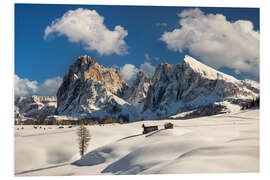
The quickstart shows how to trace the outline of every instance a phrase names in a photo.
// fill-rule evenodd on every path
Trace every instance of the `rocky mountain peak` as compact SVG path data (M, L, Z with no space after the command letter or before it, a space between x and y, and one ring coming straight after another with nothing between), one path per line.
M88 79L92 79L98 81L103 81L102 74L102 67L98 64L96 60L91 58L91 57L86 55L84 56L80 56L70 67L69 72L69 76L71 76L73 75L75 79L79 78L82 81L87 81Z
M19 122L19 121L27 119L42 120L46 117L54 114L57 106L56 97L54 96L39 96L33 95L35 96L24 97L20 97L16 98L15 103L14 114L15 112L15 120L18 124Z
M70 66L68 74L64 77L63 81L57 93L57 113L65 115L68 114L78 115L82 115L97 114L94 116L100 116L109 113L116 114L117 112L121 112L121 105L128 103L121 99L125 92L128 88L128 85L126 81L120 74L116 69L106 68L98 64L96 60L88 56L81 56Z
M153 78L152 77L153 82L163 81L167 81L170 80L173 72L173 65L166 63L162 63L157 66L159 67L157 67L155 72Z
M183 64L191 67L197 67L197 68L201 67L204 68L202 67L206 68L206 65L200 62L192 57L188 55L185 55L183 60Z
M84 69L86 69L91 65L95 64L96 62L96 60L87 55L83 55L85 56L79 56L77 59L73 64L74 65L76 65L80 67L87 67Z
M151 83L151 79L150 78L147 74L142 71L139 71L137 75L135 80L133 82L132 86L136 86L140 84L137 83L142 82Z
M91 58L91 57L84 55L86 56L81 56L71 65L69 69L69 73L65 76L63 82L58 91L57 96L61 96L62 92L69 86L73 86L73 84L78 83L87 83L87 81L91 81L98 82L102 84L112 93L116 95L120 95L124 93L123 92L128 86L128 85L125 79L121 76L119 72L115 70L110 68L106 68L98 64L96 60Z
M186 70L186 73L194 73L198 74L204 78L215 80L216 79L225 79L229 81L236 81L238 80L233 77L218 71L213 68L206 65L197 60L190 56L186 55L183 60L182 67L185 72Z
M136 77L136 78L133 82L131 87L127 92L128 102L129 102L134 105L138 105L139 103L143 103L144 99L145 99L150 86L152 83L152 82L148 75L141 71L139 71L139 72Z
M218 71L200 62L189 56L185 56L183 63L173 66L166 63L163 63L158 66L152 80L152 84L149 89L146 98L143 110L144 112L144 117L148 117L150 119L163 118L167 116L167 115L194 109L215 103L230 111L232 106L239 110L241 102L255 98L259 93L258 83L245 80L245 81L238 80L233 77ZM220 111L223 108L219 108Z
M142 71L139 72L131 87L129 87L126 81L117 70L103 67L94 59L88 56L80 56L70 67L68 72L63 79L63 81L57 93L57 104L54 97L44 97L34 96L26 98L24 97L18 98L15 102L16 105L15 112L16 117L23 117L37 119L43 119L49 115L60 117L73 118L77 119L86 118L101 119L106 116L110 116L119 119L120 117L129 120L139 120L142 116L146 119L162 119L180 113L191 112L195 114L203 115L216 114L220 112L228 112L236 110L240 110L241 104L256 98L260 94L259 83L249 80L238 80L230 76L216 70L204 64L189 56L185 56L182 64L173 65L166 63L159 64L155 71L153 78L151 79Z
M26 97L22 96L15 99L15 104L31 103L45 103L56 102L56 97L54 96L41 96L34 95Z

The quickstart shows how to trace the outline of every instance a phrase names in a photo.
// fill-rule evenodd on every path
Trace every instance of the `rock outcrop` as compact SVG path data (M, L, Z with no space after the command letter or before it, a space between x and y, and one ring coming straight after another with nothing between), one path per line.
M117 70L106 68L98 64L96 60L86 56L80 56L70 67L57 93L57 104L55 97L42 97L34 96L26 98L24 97L18 98L15 103L15 119L29 118L38 119L54 119L58 120L65 119L74 119L89 118L99 120L107 116L127 121L140 120L143 116L144 119L183 118L188 118L230 112L240 110L241 104L256 98L260 92L260 88L259 83L249 80L238 80L233 77L220 72L203 64L189 56L185 56L182 64L172 65L164 62L157 67L154 75L151 80L144 72L139 72L131 87L129 87L126 81Z
M144 104L143 113L146 118L155 119L168 117L170 115L203 107L204 106L208 106L214 103L224 106L224 108L219 111L226 111L230 112L236 109L240 110L240 104L247 100L253 99L259 95L259 84L253 81L247 80L238 80L230 76L215 70L203 64L189 56L185 56L182 64L178 64L174 66L166 63L163 63L158 66L152 80L152 86L150 87ZM237 108L233 105L238 104Z
M37 120L42 120L46 118L48 116L55 114L55 112L57 105L57 101L55 96L31 96L27 97L18 97L15 101L14 115L16 123L20 123L20 121L23 121L28 119Z
M131 104L141 113L144 103L146 97L150 86L151 86L152 82L148 75L141 71L137 74L137 75L136 79L132 82L132 86L126 91L125 95L125 99Z
M137 116L131 105L122 98L128 88L128 85L125 79L121 76L119 72L113 69L103 67L98 64L95 59L92 59L88 56L81 56L70 66L68 74L64 78L62 84L59 89L57 93L57 114L62 115L67 115L79 117L95 118L99 119L105 116L110 116L118 118L121 116L125 117L128 119L134 116Z

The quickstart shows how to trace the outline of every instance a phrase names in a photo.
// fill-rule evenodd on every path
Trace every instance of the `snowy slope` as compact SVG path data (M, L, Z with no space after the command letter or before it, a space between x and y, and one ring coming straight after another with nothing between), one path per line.
M158 119L163 119L171 117L182 117L186 115L188 117L211 115L227 112L232 112L239 111L242 104L259 96L260 92L260 88L259 83L249 80L238 80L233 77L218 71L204 64L189 56L185 56L182 64L173 65L166 63L159 64L152 79L150 79L144 72L139 72L131 87L129 87L126 81L117 70L101 66L95 59L85 55L78 58L69 68L57 93L57 104L54 97L54 102L46 104L33 98L25 103L16 103L15 114L15 118L17 122L24 117L30 119L59 119L57 120L89 118L100 120L106 116L110 116L119 120L120 117L127 121L134 121L142 119L147 119L151 120Z
M144 107L143 116L148 119L161 119L184 112L206 107L211 106L213 107L208 109L208 111L200 112L201 115L217 114L220 112L232 112L236 110L240 111L241 104L246 101L250 101L258 96L259 96L259 83L248 80L238 80L233 77L218 71L200 62L189 56L185 56L182 64L178 64L174 66L167 63L163 63L158 66L153 77L152 82L145 100ZM213 108L215 113L210 112Z
M128 88L128 84L118 71L114 70L115 69L106 68L98 64L96 60L88 56L80 56L74 63L70 65L69 72L65 76L61 85L57 93L57 115L64 116L82 118L91 118L99 120L106 116L110 116L119 119L119 117L126 117L126 119L137 119L137 113L130 104L121 98L124 94L125 90Z
M15 143L15 172L17 176L50 175L77 175L122 174L158 174L191 173L210 173L233 172L259 172L259 110L248 110L240 112L193 119L184 121L178 120L167 120L136 122L122 125L116 124L111 124L103 126L92 126L88 127L92 136L89 147L88 152L84 158L80 160L78 155L75 129L58 129L54 125L52 129L44 129L33 130L32 126L27 126L22 130L16 130ZM158 131L143 135L141 126L143 122L147 125L159 125ZM175 126L174 129L167 130L163 129L163 124L168 121L173 122Z
M201 75L201 76L210 80L223 79L226 81L233 82L237 82L238 80L233 77L218 71L198 61L192 57L187 55L186 55L183 62L184 66L185 66L191 69L195 72L196 72Z
M40 96L32 95L34 96L24 97L19 97L15 99L15 104L14 111L15 117L14 115L15 121L15 122L20 123L20 121L23 121L27 119L41 120L45 118L50 115L54 115L57 105L57 100L55 96Z

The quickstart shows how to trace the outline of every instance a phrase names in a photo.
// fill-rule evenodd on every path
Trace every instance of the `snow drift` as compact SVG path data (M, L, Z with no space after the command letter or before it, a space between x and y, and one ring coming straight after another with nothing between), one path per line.
M246 110L246 111L192 119L183 121L179 120L170 120L174 124L174 129L164 129L163 124L169 120L151 121L136 122L122 125L118 124L108 124L104 126L88 126L92 137L88 150L84 158L80 159L76 138L76 128L70 129L66 128L62 129L58 129L56 125L44 132L43 129L37 130L33 130L33 126L25 126L24 130L16 131L15 142L15 172L17 176L70 175L130 174L168 174L191 173L222 173L259 172L259 110ZM143 123L147 125L158 125L160 130L143 135L141 126Z

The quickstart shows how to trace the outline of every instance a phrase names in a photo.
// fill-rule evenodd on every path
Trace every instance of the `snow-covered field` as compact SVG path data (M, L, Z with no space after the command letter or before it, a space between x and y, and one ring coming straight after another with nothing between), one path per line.
M88 126L92 137L86 156L80 160L77 143L76 127L59 129L55 125L50 127L35 129L31 126L24 126L24 129L16 129L21 126L15 126L15 176L64 175L131 174L147 174L204 173L247 172L259 172L259 109L256 110L250 110L227 114L184 120L170 120L137 122L123 125L117 124L111 124L103 126ZM148 134L142 135L142 123L146 125L159 125L159 130ZM163 129L164 122L171 122L175 125L174 129L167 130Z

